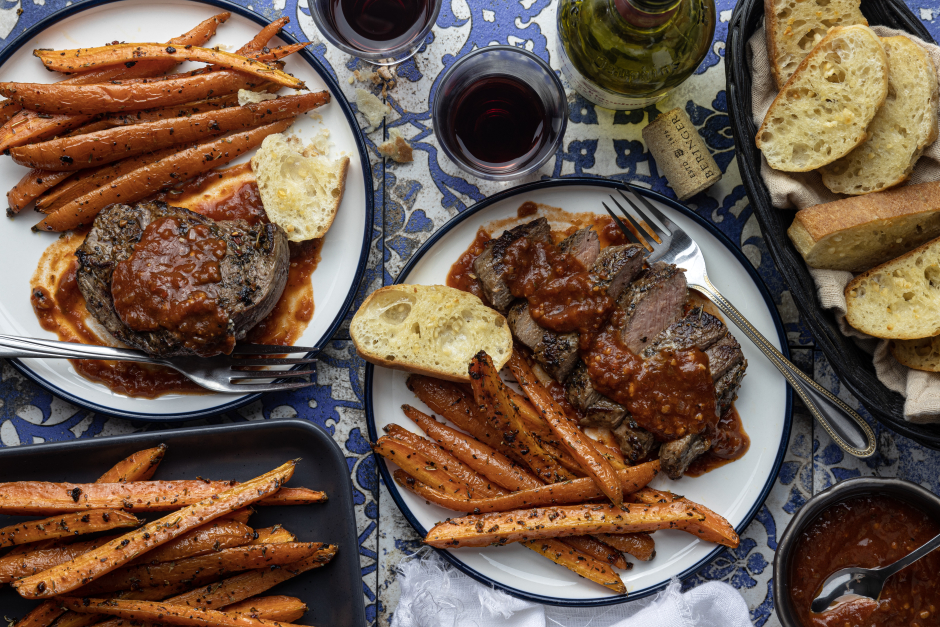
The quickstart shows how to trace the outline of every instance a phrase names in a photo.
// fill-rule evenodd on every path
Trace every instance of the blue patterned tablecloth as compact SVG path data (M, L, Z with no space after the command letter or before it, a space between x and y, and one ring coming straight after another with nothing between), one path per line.
M369 134L376 210L370 260L357 303L378 286L390 283L411 254L436 228L475 202L510 185L485 182L463 174L440 153L430 125L430 98L443 71L462 55L475 48L497 43L526 47L557 68L554 3L549 0L445 0L437 24L420 54L398 68L398 85L387 94L393 110L385 127ZM716 0L719 18L711 52L693 77L666 100L644 110L617 113L599 109L569 90L570 117L566 137L554 159L526 181L559 176L596 176L644 183L661 193L675 197L642 142L641 131L652 115L679 106L684 108L708 144L724 175L722 181L687 204L737 242L768 285L786 326L793 361L853 406L858 403L843 389L800 318L791 297L770 258L740 178L727 111L723 58L727 27L734 5L733 0ZM355 354L345 326L334 337L319 362L316 386L298 393L269 395L251 406L190 425L300 417L325 427L344 450L354 485L364 593L369 624L388 625L397 605L396 563L419 547L419 539L402 517L379 479L368 445L363 407L364 363ZM754 625L778 625L770 592L772 559L779 534L808 497L840 480L859 475L903 477L940 494L940 452L931 451L876 425L880 453L866 462L845 456L797 403L793 430L783 468L766 504L743 535L739 549L726 551L686 585L708 580L724 580L739 589L748 602ZM3 362L0 383L0 442L5 446L103 436L183 426L131 422L90 413L51 396ZM292 20L288 30L298 38L316 41L315 53L336 74L348 97L354 92L347 79L362 64L321 41L310 17L306 0L235 0L270 19L286 15ZM65 0L0 0L0 48L41 18L72 3ZM415 148L415 161L406 165L380 159L374 149L391 128L398 128ZM907 0L935 38L940 39L940 7L935 0Z

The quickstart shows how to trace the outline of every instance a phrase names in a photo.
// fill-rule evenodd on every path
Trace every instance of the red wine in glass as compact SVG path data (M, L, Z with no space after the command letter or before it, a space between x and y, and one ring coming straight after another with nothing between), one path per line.
M427 25L433 14L434 4L433 0L329 0L333 24L337 32L351 47L368 52L379 52L396 48L412 40Z
M458 146L464 159L476 166L491 170L511 170L528 161L540 151L550 136L551 120L544 107L543 101L531 86L512 77L504 76L489 76L472 83L454 100L449 128L452 146Z

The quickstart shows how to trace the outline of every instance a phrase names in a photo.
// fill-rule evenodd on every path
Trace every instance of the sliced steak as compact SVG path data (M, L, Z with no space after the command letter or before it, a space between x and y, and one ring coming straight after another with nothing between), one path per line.
M551 231L547 219L539 218L528 223L516 227L503 233L500 237L494 239L487 243L483 252L473 261L473 268L483 287L484 292L491 305L501 312L505 312L512 302L513 297L504 279L510 268L505 267L502 262L508 247L514 242L521 238L525 237L533 241L551 242Z
M565 239L558 246L559 250L573 256L586 268L590 268L595 262L601 252L600 247L599 238L596 232L591 227L587 227L576 232Z
M617 301L623 312L621 335L624 345L634 353L639 355L668 327L681 316L687 297L687 286L684 272L673 265L657 263L639 276L624 292Z
M603 250L590 267L595 286L600 289L604 289L612 299L617 300L627 286L642 269L645 249L638 245L622 245L620 246L609 246Z
M709 368L714 380L718 380L723 376L734 366L740 363L745 359L739 343L729 332L724 337L711 346L705 351L709 358Z
M676 480L680 479L693 461L711 448L712 441L701 434L689 434L677 440L662 444L659 451L659 457L662 471L666 473L671 479Z
M579 361L578 349L579 337L577 333L559 333L540 327L530 315L528 303L520 301L510 308L507 317L511 329L516 338L533 351L533 358L557 381L563 383L569 374Z
M732 367L721 377L715 381L717 408L719 415L721 415L728 410L735 399L739 388L743 379L747 365L746 359L743 359Z
M672 324L659 336L651 346L644 350L642 356L647 359L660 350L673 351L687 350L694 347L704 351L727 335L727 328L721 320L699 308L695 308L686 315Z
M133 205L113 205L100 212L76 255L78 259L77 282L90 313L118 340L159 357L217 354L228 349L274 309L286 283L289 265L288 239L283 229L273 224L251 226L244 220L216 221L185 209L168 206L160 201ZM191 301L174 302L171 290L169 313L183 313L178 326L160 326L142 330L133 330L118 313L124 302L116 308L112 291L112 281L116 268L121 276L121 285L142 286L157 285L155 300L163 297L159 290L168 275L151 274L148 282L141 274L129 274L130 281L123 277L134 267L133 256L143 237L143 247L155 246L162 254L165 241L170 263L174 254L194 254L200 244L211 244L218 263L212 268L213 277L189 275L185 268L176 270L172 280L185 277L183 289L196 289L195 296L211 309L218 323L212 330L212 343L201 344L202 338L193 335L206 329L195 327L194 319L203 309L190 314ZM169 227L180 236L162 240L152 236ZM208 239L190 242L186 234L208 234ZM139 317L130 320L139 329Z
M620 425L612 431L617 439L626 461L629 465L633 465L647 458L657 444L653 435L637 425L628 417L622 421Z
M571 405L580 411L583 417L580 421L580 426L607 427L615 430L627 414L627 410L621 405L597 392L594 388L589 376L587 366L580 360L565 382L566 392L566 398Z

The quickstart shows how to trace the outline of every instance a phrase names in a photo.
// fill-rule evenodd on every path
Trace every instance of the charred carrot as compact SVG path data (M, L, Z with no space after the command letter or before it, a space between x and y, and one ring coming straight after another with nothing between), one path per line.
M26 544L52 539L64 538L110 530L139 526L143 522L131 514L120 510L108 509L70 513L45 519L28 521L0 528L0 546L10 546Z
M8 214L16 214L43 194L71 176L71 172L55 172L39 169L34 169L29 172L7 193L8 203Z

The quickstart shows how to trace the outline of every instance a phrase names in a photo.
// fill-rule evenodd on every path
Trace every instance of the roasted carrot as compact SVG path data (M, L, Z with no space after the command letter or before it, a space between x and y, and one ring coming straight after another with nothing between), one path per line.
M60 601L64 607L77 612L111 615L133 621L141 621L175 625L201 627L212 625L216 627L271 627L272 623L246 616L220 612L215 610L205 610L171 605L166 602L139 601L62 597ZM277 623L277 627L296 627L289 623Z
M190 582L182 582L162 587L121 591L107 596L114 599L138 600L147 601L159 601L181 592L191 586ZM44 601L43 605L53 605L63 614L55 622L55 627L86 627L97 624L101 617L96 615L69 611L58 603L58 599ZM32 627L47 627L48 623L29 626Z
M13 627L48 627L67 611L53 601L47 601L34 608L25 616L14 624Z
M254 38L237 51L237 54L248 55L262 51L263 48L290 22L290 18L286 17L281 17L265 26Z
M105 189L100 189L78 198L61 207L35 226L33 230L62 231L73 229L83 224L89 224L102 208L115 202L134 203L177 181L183 181L230 162L261 143L266 136L283 131L291 125L293 118L289 118L237 134L207 141L164 158L158 162L141 167L116 179Z
M503 434L503 439L537 476L548 484L570 479L574 476L558 463L543 447L519 416L515 407L511 404L506 396L505 387L491 359L485 352L481 351L473 358L469 367L471 384L476 402L493 428Z
M597 536L600 540L621 551L631 555L642 561L651 561L655 556L655 543L653 537L647 533L633 533L629 534L601 534Z
M228 69L274 82L289 88L305 89L304 83L298 79L254 59L225 51L194 46L177 46L155 43L129 43L90 48L66 50L34 50L34 56L38 57L47 69L68 73L154 59L159 60L190 61L201 62Z
M470 487L474 494L480 496L495 496L507 494L507 491L494 484L432 442L406 430L398 425L392 424L385 428L386 433L392 438L405 444L414 450L420 452L435 463L437 467L445 471L455 478L465 483Z
M604 542L595 536L572 536L559 539L563 543L580 552L604 563L622 570L627 570L632 568L632 564L628 563L623 555L620 551Z
M509 362L509 366L513 374L534 405L564 446L610 500L616 505L623 504L623 492L616 472L607 459L599 453L572 419L561 411L549 392L537 382L528 364L519 352L514 350Z
M605 495L591 478L580 478L492 497L467 499L459 495L449 495L417 482L405 472L397 471L394 475L396 482L423 498L448 509L456 511L477 513L510 511L525 508L583 503L605 497ZM649 483L659 472L659 460L643 464L617 472L623 493L628 494L638 491Z
M626 594L626 588L620 577L610 566L592 557L587 557L558 540L548 538L523 542L526 547L536 551L549 559L590 580L595 581L619 594Z
M210 523L178 537L132 561L129 565L151 564L173 561L203 555L222 550L251 544L254 538L255 532L250 527L234 520L222 519L216 519Z
M149 480L153 475L164 457L167 447L163 443L155 447L137 452L119 462L100 477L95 483L123 483Z
M269 101L202 113L186 117L142 123L128 127L117 127L72 137L65 137L14 148L10 151L14 161L21 165L53 171L70 171L88 168L176 145L199 141L224 133L253 128L300 114L328 103L330 99L330 92L323 91L293 96L287 96Z
M456 478L420 452L416 451L404 443L385 436L372 445L373 452L394 463L421 482L447 495L460 495L466 497L474 493L468 484Z
M32 169L7 193L8 203L8 215L19 213L24 208L34 201L44 193L53 188L73 174L69 172L55 172L39 169Z
M209 97L235 93L240 89L256 89L259 85L271 82L230 70L198 71L170 75L157 79L139 79L117 80L103 84L75 85L59 83L50 84L34 83L0 83L0 93L21 105L26 109L56 116L86 116L104 113L173 106ZM49 119L61 125L61 119ZM74 123L69 129L79 125Z
M0 127L0 152L4 152L12 147L47 138L68 129L77 127L92 118L84 116L79 120L68 120L61 116L40 116L30 111L24 111L12 116L7 123ZM134 64L130 67L124 66L95 70L74 75L64 80L59 84L76 85L103 83L121 78L128 79L158 76L171 69L177 64L176 60L160 60ZM172 39L167 43L179 45L201 45L207 42L215 33L218 26L228 20L230 13L223 12L204 21L180 37ZM6 101L3 106L5 113L21 107L18 102Z
M27 544L49 539L64 538L110 530L138 526L143 522L131 514L120 510L108 509L69 513L45 519L27 521L0 528L0 546L9 546Z
M296 488L284 487L274 494L260 501L258 505L269 506L304 505L326 502L328 499L326 492L313 490L306 488Z
M436 548L477 547L546 538L601 533L620 533L647 532L662 529L686 529L690 522L702 522L706 516L687 503L675 503L649 505L625 504L620 507L605 505L587 505L561 506L466 516L435 525L425 538L425 543Z
M307 611L307 605L298 598L282 595L255 597L221 608L224 613L241 614L251 618L257 618L269 620L292 621L300 619Z
M170 514L80 556L70 563L57 566L13 583L18 593L27 598L45 598L67 593L104 575L142 554L218 517L251 504L276 491L292 476L296 462L291 461L270 472Z
M238 94L229 94L224 96L202 100L177 106L125 113L116 113L108 114L104 119L110 126L124 126L189 116L210 111L216 111L238 105Z
M539 486L543 483L522 466L517 464L493 448L467 435L441 423L432 417L408 405L403 405L402 408L406 416L413 420L423 431L441 447L497 485L511 491L515 491Z
M675 495L671 493L646 487L633 495L634 499L642 503L652 504L679 503L689 504L705 516L704 520L692 524L685 530L706 540L734 548L739 545L739 536L727 520L718 514L704 506L693 502L684 497Z
M267 544L272 544L290 542L296 542L296 536L279 525L271 527L254 530L253 535L249 543L250 545Z
M156 587L191 580L197 577L202 582L212 581L221 575L288 564L308 558L325 548L321 542L285 543L259 545L249 545L220 550L207 554L154 564L142 564L125 567L105 575L81 588L81 595L92 595L132 588Z

